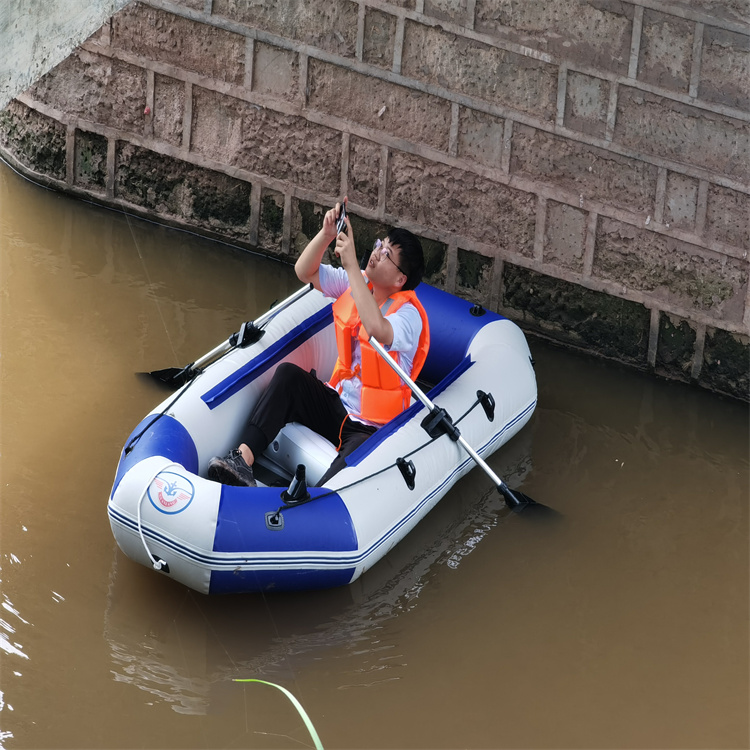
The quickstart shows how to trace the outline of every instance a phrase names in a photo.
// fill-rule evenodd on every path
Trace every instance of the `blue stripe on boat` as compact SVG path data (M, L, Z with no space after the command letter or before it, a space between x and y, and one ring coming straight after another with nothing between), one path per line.
M236 371L203 395L202 398L209 408L213 409L226 401L248 384L285 358L289 354L299 347L304 341L312 337L332 323L332 305L327 306L308 318Z
M240 553L244 551L255 553L279 553L314 550L323 555L327 552L343 552L356 550L358 546L356 532L348 510L339 495L323 488L309 488L313 501L289 508L282 507L283 528L269 529L266 524L266 513L274 511L284 505L281 497L282 489L270 487L250 489L223 485L213 551L220 553Z
M187 471L197 474L199 466L197 449L193 440L186 428L174 418L166 415L151 414L141 421L126 442L126 447L144 429L143 435L134 442L132 449L127 455L123 451L118 467L112 492L113 495L125 473L139 462L152 456L162 456L183 466Z
M301 566L320 567L332 570L342 569L355 565L361 556L357 554L344 554L340 552L320 553L315 551L303 553L280 553L276 555L268 555L261 558L255 557L252 551L230 554L199 550L162 533L143 523L142 530L145 538L149 541L156 542L168 550L191 562L216 570L232 571L241 566L252 568L296 569ZM123 514L109 505L108 514L111 521L134 533L138 533L137 521Z
M330 570L312 569L287 571L267 570L215 571L211 573L209 594L222 594L241 593L249 591L282 591L331 588L348 584L355 572L355 567L339 570Z

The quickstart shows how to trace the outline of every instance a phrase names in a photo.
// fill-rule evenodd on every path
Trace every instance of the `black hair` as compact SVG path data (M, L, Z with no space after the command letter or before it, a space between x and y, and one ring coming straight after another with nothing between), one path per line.
M419 239L411 231L401 228L391 228L387 236L389 243L400 247L400 259L398 265L407 278L402 288L404 290L414 290L421 281L425 270L423 250Z

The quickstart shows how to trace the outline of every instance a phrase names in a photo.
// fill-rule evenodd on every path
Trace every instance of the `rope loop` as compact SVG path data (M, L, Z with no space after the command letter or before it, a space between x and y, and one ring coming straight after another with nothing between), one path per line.
M160 571L167 566L165 561L155 557L148 548L143 531L142 524L141 510L143 501L145 498L151 485L158 475L170 467L180 465L172 461L168 461L155 472L146 485L140 497L137 507L137 522L138 532L144 549L152 564L155 571Z

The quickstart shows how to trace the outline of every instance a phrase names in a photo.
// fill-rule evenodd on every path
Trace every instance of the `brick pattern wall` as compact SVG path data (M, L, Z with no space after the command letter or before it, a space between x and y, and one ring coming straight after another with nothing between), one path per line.
M430 281L509 315L530 331L572 346L747 399L750 317L750 9L745 0L523 0L336 0L146 0L133 3L0 115L0 145L13 159L68 189L293 260L321 223L323 209L347 193L362 247L392 222L412 229L424 239Z

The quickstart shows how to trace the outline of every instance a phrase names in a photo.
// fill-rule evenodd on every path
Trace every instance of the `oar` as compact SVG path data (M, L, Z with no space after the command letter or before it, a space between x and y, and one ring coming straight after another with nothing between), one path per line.
M445 409L437 407L409 377L374 337L370 337L369 342L387 363L410 388L419 401L430 411L430 415L421 424L432 438L442 434L447 434L451 440L458 442L467 453L490 478L510 509L517 513L531 511L537 513L557 514L555 511L535 501L523 493L510 489L506 483L497 475L474 449L465 440Z
M305 295L313 289L313 284L308 284L273 307L254 321L243 323L239 331L231 335L228 340L224 342L194 362L182 368L167 368L146 373L150 376L174 388L178 388L199 374L205 366L211 363L221 356L236 348L243 348L258 341L264 333L263 327L279 313Z

